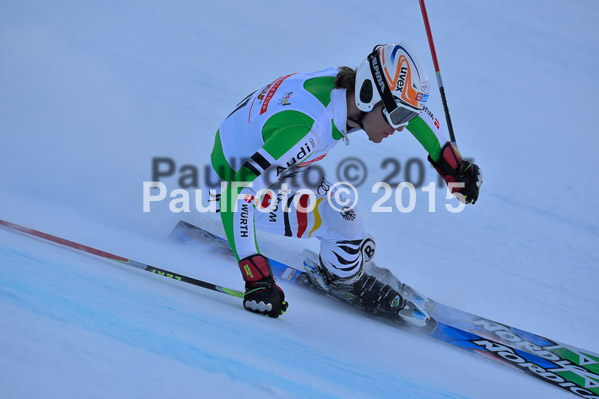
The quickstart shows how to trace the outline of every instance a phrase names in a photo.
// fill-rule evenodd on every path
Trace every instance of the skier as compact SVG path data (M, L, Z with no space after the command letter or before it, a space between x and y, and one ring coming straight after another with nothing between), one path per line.
M429 94L429 81L420 61L404 42L395 44L378 45L355 70L348 67L330 68L317 72L286 75L252 93L239 103L220 125L217 132L211 157L213 178L227 183L224 190L215 196L227 238L237 258L245 283L244 307L248 310L275 318L283 314L288 307L283 290L275 283L268 259L261 255L257 246L255 231L260 230L291 237L305 238L314 237L320 239L320 253L317 268L309 273L314 284L366 311L377 314L397 314L409 318L412 313L404 311L409 304L396 289L366 272L365 264L375 255L375 241L365 230L360 212L356 209L340 209L326 198L333 195L330 182L323 178L313 197L300 191L276 193L285 179L307 169L313 163L321 160L339 141L349 145L348 134L362 129L375 144L405 128L412 133L428 153L428 160L448 183L463 183L451 190L463 203L475 204L482 181L478 166L463 159L455 145L447 140L445 132L425 104ZM246 160L238 167L239 160Z

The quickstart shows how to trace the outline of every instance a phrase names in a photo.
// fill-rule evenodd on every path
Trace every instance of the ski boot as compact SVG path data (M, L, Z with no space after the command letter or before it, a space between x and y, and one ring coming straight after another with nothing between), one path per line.
M308 250L304 250L304 269L312 286L361 310L371 314L391 318L403 324L420 329L434 330L436 323L424 309L424 305L429 299L419 294L409 286L396 280L399 289L404 288L404 295L391 285L380 281L375 276L363 271L350 279L340 279L333 276L322 266L317 254Z

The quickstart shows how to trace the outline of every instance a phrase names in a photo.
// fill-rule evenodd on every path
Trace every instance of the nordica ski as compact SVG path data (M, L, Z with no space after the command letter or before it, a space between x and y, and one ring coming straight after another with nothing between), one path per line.
M510 365L523 372L584 398L599 398L599 355L503 324L442 304L424 296L425 307L437 324L435 331L418 330L438 340L491 358L503 364ZM185 222L180 221L171 234L171 238L182 241L193 240L212 244L217 251L223 254L233 256L233 252L226 240L203 229ZM293 283L307 286L309 279L306 272L270 258L272 270L276 278Z

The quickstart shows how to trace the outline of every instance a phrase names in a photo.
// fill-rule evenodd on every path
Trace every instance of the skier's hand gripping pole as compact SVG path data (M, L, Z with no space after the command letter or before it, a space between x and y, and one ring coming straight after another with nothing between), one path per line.
M274 280L269 260L260 254L256 254L243 259L238 263L244 279L246 281L244 298L243 300L244 308L250 311L270 317L276 318L285 313L288 306L283 290L278 286Z
M443 178L452 192L462 203L469 204L475 204L478 198L480 187L483 181L480 169L476 164L463 160L461 155L453 143L447 142L445 146L442 148L440 157L437 162L433 161L429 154L428 160Z

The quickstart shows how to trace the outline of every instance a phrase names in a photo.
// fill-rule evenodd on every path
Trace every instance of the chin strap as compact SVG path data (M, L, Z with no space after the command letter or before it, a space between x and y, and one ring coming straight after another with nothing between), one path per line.
M346 130L343 131L344 138L344 142L346 146L349 146L350 142L348 136L348 134Z

